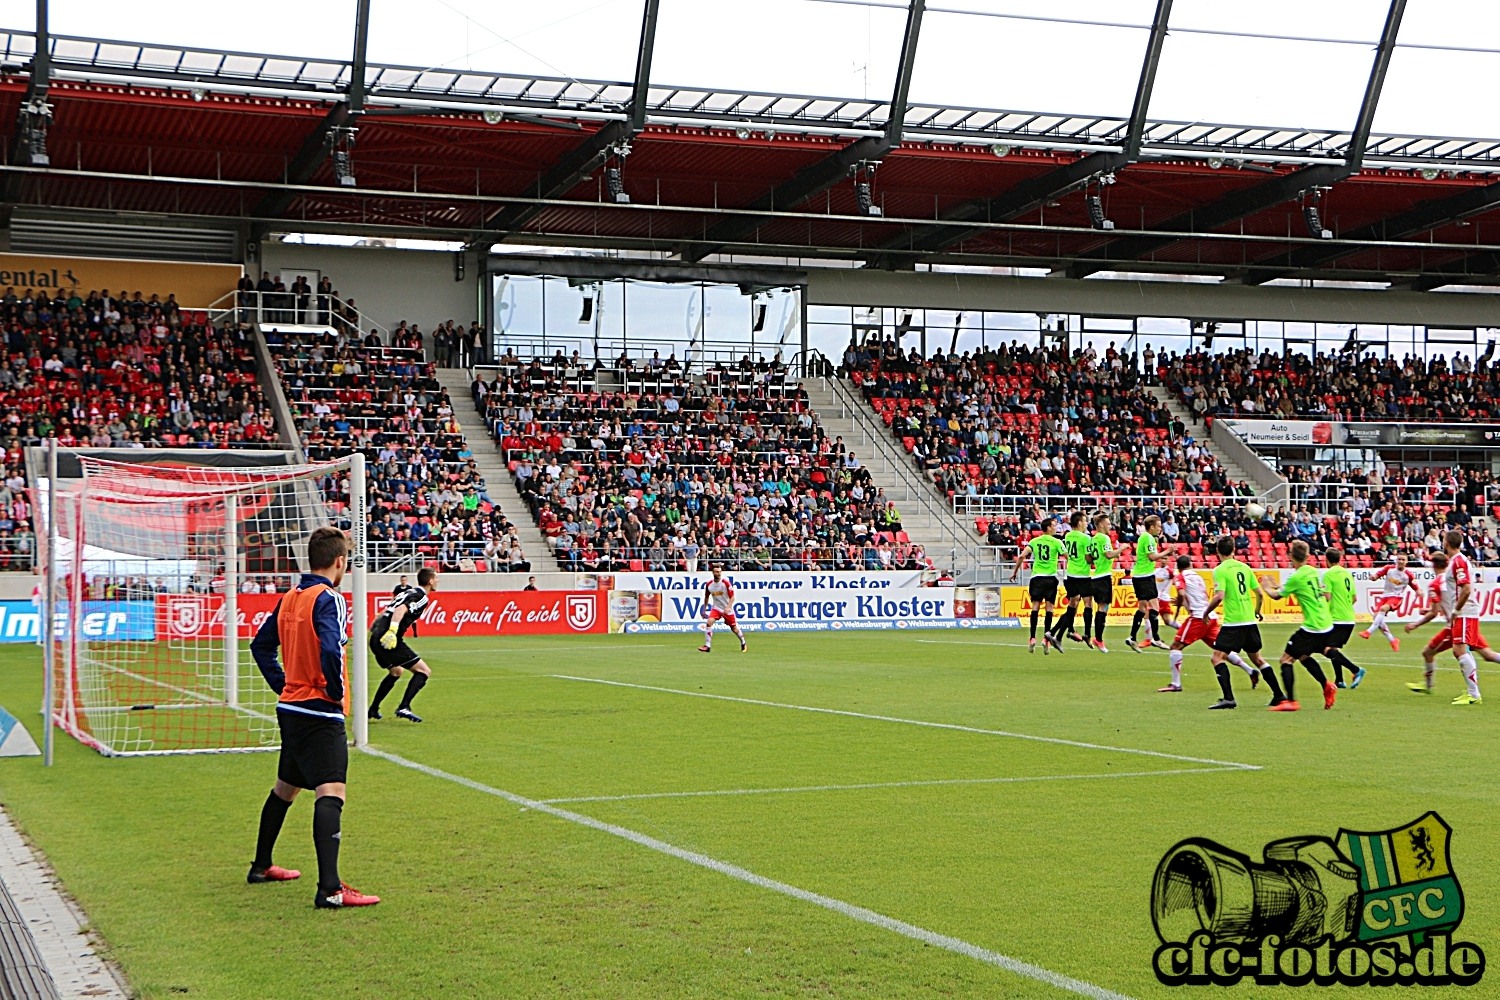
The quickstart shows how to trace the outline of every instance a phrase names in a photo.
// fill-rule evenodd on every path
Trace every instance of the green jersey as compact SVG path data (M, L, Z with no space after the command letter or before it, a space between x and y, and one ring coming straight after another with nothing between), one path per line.
M1111 546L1111 540L1109 535L1104 533L1096 533L1089 538L1086 550L1087 560L1091 566L1089 575L1094 578L1112 577L1113 565L1112 560L1107 554Z
M1350 571L1339 565L1326 569L1322 576L1323 587L1328 596L1329 609L1333 623L1345 624L1354 623L1355 581Z
M1086 557L1086 549L1090 540L1089 535L1081 531L1071 530L1064 536L1064 543L1066 550L1066 575L1070 577L1090 577L1090 569Z
M1230 558L1223 561L1214 569L1213 576L1216 589L1222 594L1223 624L1227 626L1251 623L1255 622L1255 600L1253 594L1261 589L1254 574L1246 564L1236 559Z
M1064 542L1052 534L1043 534L1033 538L1027 543L1031 553L1033 575L1042 576L1056 576L1059 559L1065 552Z
M1157 539L1149 532L1143 531L1136 544L1136 556L1132 571L1134 577L1155 576L1156 564L1152 557L1156 554L1158 547Z
M1327 602L1324 597L1322 580L1317 570L1308 564L1304 564L1289 575L1282 587L1283 593L1297 601L1303 616L1303 629L1309 632L1319 633L1328 631L1332 626L1332 616Z

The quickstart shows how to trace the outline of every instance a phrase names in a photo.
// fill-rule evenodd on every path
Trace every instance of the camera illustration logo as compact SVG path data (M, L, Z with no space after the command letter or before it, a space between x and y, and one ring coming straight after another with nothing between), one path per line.
M1161 945L1152 957L1156 976L1165 985L1234 985L1249 976L1261 985L1474 985L1483 977L1486 956L1478 945L1453 939L1464 913L1464 897L1450 861L1451 828L1433 811L1400 828L1368 833L1340 829L1336 839L1312 836L1276 840L1264 845L1261 862L1208 839L1190 837L1171 848L1158 865L1152 885L1151 914Z

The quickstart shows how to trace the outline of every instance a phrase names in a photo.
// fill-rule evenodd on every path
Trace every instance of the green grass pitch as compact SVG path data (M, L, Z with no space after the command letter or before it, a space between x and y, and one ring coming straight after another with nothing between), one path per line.
M1354 640L1353 655L1372 669L1364 685L1326 713L1302 673L1303 712L1271 715L1237 670L1238 712L1206 712L1217 691L1201 646L1187 658L1185 694L1157 694L1167 677L1166 653L1131 654L1111 627L1112 654L1027 655L1024 631L753 636L746 655L722 632L712 656L695 652L698 636L412 640L436 671L418 703L421 727L389 719L371 725L374 746L408 761L574 814L1132 998L1219 995L1218 987L1166 988L1151 973L1150 878L1164 850L1186 836L1206 836L1256 857L1276 837L1394 828L1435 809L1453 826L1452 859L1468 903L1460 935L1500 957L1500 673L1481 674L1496 703L1468 709L1449 706L1462 681L1445 653L1436 697L1412 696L1404 683L1420 678L1417 636L1397 655L1382 643ZM1066 997L1079 995L474 787L355 752L344 819L343 870L348 882L385 900L369 911L315 912L309 800L290 812L276 861L305 872L298 884L246 886L258 812L276 766L272 754L108 760L62 737L50 772L35 758L0 760L0 800L54 866L142 997L285 998L581 997ZM37 733L41 666L34 646L0 649L0 701ZM1477 988L1395 988L1381 995L1500 996L1494 973ZM1144 755L972 731L990 730L1172 755ZM1321 990L1246 984L1238 994L1289 997ZM1290 629L1264 628L1271 654ZM1252 764L1252 771L1177 758Z

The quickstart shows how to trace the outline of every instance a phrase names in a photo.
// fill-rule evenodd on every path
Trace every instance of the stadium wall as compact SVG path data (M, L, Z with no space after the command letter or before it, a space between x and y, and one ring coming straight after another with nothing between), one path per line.
M304 269L315 286L319 275L328 275L341 298L353 301L362 314L390 331L404 318L426 332L450 318L462 326L479 319L479 270L471 259L464 282L455 281L453 253L373 247L342 247L272 242L261 243L261 263L247 266L258 280L261 272L269 272L274 279L282 270Z

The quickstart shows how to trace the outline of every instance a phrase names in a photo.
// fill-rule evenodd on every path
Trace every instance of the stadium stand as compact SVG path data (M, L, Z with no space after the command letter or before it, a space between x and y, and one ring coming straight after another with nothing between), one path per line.
M561 355L525 360L508 353L473 383L475 402L503 451L520 491L563 568L615 571L684 568L715 562L731 569L866 569L927 567L930 560L901 528L897 510L871 482L869 472L825 434L802 386L777 365L714 366L700 378L688 378L674 357L637 366L624 357L610 367L588 366Z
M902 355L894 341L846 351L844 370L913 459L949 495L1151 495L1224 497L1243 485L1229 482L1218 462L1144 385L1132 360L1111 348L1105 355L1008 345L969 354Z
M384 568L405 564L432 565L444 571L529 571L530 565L514 527L488 492L454 412L452 402L423 352L403 325L395 338L402 346L385 346L376 332L356 343L330 329L315 331L266 330L267 341L308 459L317 461L358 450L368 462L369 542L377 566ZM334 509L343 509L348 489L347 476L320 485Z
M1220 353L1198 351L1185 355L1163 354L1158 362L1157 377L1199 417L1264 415L1338 420L1447 422L1488 421L1500 415L1500 373L1490 367L1494 343L1474 361L1456 353L1452 365L1441 354L1426 363L1409 357L1400 361L1352 351L1311 356L1301 353L1242 350Z

